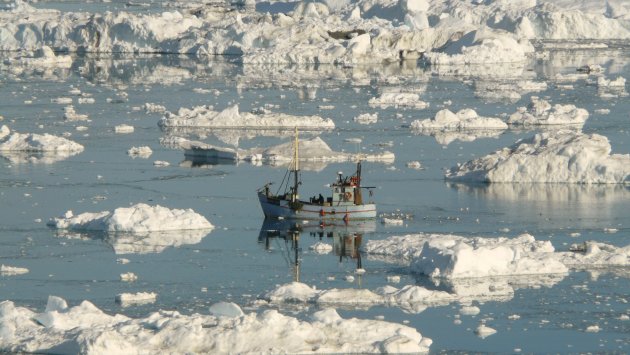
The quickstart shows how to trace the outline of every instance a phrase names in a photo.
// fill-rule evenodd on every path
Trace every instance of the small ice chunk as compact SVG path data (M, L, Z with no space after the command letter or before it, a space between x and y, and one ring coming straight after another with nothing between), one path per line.
M465 315L473 316L478 314L480 313L480 309L478 307L474 306L463 306L459 311L460 314Z
M157 298L157 294L153 292L139 292L134 294L132 293L122 293L117 295L115 299L117 303L124 307L132 305L154 303Z
M144 159L149 158L152 154L153 152L150 147L146 146L141 146L143 147L134 147L130 148L127 152L127 154L133 158L139 157Z
M496 333L497 331L494 329L485 325L486 324L481 324L476 328L475 333L479 337L483 339L487 337Z
M126 282L133 282L137 280L138 279L137 275L132 272L126 272L128 273L124 273L120 274L120 277L121 281Z
M587 332L596 333L600 331L601 330L599 326L597 325L590 325L592 326L588 326L585 330Z
M124 134L129 133L133 133L134 131L134 127L129 125L123 124L115 126L115 133L120 133Z
M399 283L401 279L402 278L398 275L388 275L387 278L387 282L394 283Z
M170 166L170 163L166 161L162 161L158 160L156 161L154 161L153 165L157 167L166 167Z
M406 163L406 167L409 168L418 170L422 169L422 166L420 162L418 161L411 161Z
M30 269L19 267L15 267L2 264L0 267L0 275L7 276L19 275L28 273Z

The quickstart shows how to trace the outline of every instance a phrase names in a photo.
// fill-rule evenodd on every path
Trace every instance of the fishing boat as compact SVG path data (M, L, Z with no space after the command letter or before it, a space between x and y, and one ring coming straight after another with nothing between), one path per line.
M329 195L325 197L321 194L314 196L307 200L300 199L299 190L301 184L299 164L299 142L296 128L292 161L287 172L276 193L271 192L271 183L267 183L256 191L264 214L267 218L316 220L338 220L347 221L352 220L371 219L376 217L376 204L372 201L364 202L363 190L367 190L369 200L373 195L372 191L375 187L362 186L361 165L361 160L359 159L356 166L356 172L352 175L345 177L341 171L334 182L330 184L331 190Z

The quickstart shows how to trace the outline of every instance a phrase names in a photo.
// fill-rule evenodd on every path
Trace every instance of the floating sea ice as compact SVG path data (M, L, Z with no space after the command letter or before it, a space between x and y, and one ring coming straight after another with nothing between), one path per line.
M460 65L477 64L500 63L512 63L523 62L527 59L527 55L534 52L534 48L529 41L519 40L514 34L504 31L494 30L487 27L482 28L469 32L441 48L439 52L432 52L424 53L424 59L433 65Z
M512 146L452 168L446 172L445 179L455 181L484 182L553 183L604 184L622 184L630 181L630 155L611 154L611 147L607 138L597 134L587 134L565 130L536 134L531 138L520 141Z
M157 167L166 167L170 166L170 163L166 161L163 161L157 160L155 161L154 161L153 165Z
M404 222L402 219L394 218L387 218L385 217L381 219L381 223L385 225L399 225L399 226L404 224Z
M146 159L150 157L151 156L153 152L150 147L146 146L141 146L143 147L134 147L130 148L127 152L127 154L133 158L139 157L140 158Z
M590 325L592 326L588 326L585 330L585 332L596 333L600 331L601 330L599 326L597 325Z
M15 162L27 161L32 162L53 162L70 157L83 151L84 147L79 144L62 137L58 137L48 134L22 134L15 132L11 132L7 126L4 125L0 127L0 154ZM28 156L34 153L44 153L43 156ZM16 155L17 152L24 154Z
M333 129L335 126L331 119L325 119L318 116L295 116L286 114L263 111L259 113L240 113L237 104L219 112L213 111L211 107L205 106L198 106L191 109L182 108L176 113L167 112L157 124L161 127L197 127L220 128L254 128L258 129L267 128L288 128L292 129L296 127L303 129Z
M604 243L593 241L586 241L573 251L557 253L556 258L559 261L568 266L577 268L594 267L627 266L630 265L630 245L623 247L619 247Z
M422 164L418 161L411 161L406 163L406 167L411 168L409 169L414 169L418 170L422 169Z
M399 283L401 279L402 278L398 275L388 275L386 279L387 279L387 282L394 283Z
M593 111L596 113L602 115L606 115L610 113L610 109L597 109Z
M122 293L117 295L115 299L121 306L125 307L133 305L153 303L157 300L157 294L152 292L139 292L137 293Z
M473 306L462 306L464 307L460 308L459 313L463 315L473 316L478 314L481 312L480 311L479 307Z
M116 125L114 129L115 133L124 133L122 134L129 133L133 133L134 131L134 127L129 125L123 124L119 125Z
M554 257L554 249L549 241L536 241L534 237L528 234L524 234L514 238L499 238L447 239L431 239L424 246L420 255L412 260L410 268L415 271L429 276L450 279L498 276L546 274L565 274L569 269Z
M416 120L411 123L411 129L419 131L426 130L465 130L492 129L503 130L508 128L507 124L500 119L496 118L484 117L479 116L473 109L464 109L454 113L447 109L444 109L437 112L433 119Z
M132 272L130 272L126 273L120 274L120 277L121 281L128 282L132 282L137 281L138 278L137 275Z
M55 98L51 99L51 103L61 104L66 105L70 105L73 103L73 99L70 97L58 97L60 98Z
M318 254L326 254L330 253L333 249L333 247L329 244L321 242L319 242L310 246L309 249Z
M163 113L167 111L166 110L165 106L153 103L145 103L143 106L144 110L147 112Z
M422 100L420 100L420 96L416 93L388 92L383 92L379 97L371 98L368 103L372 107L376 107L384 109L390 107L401 108L420 109L424 109L430 105Z
M479 337L483 339L487 337L496 333L497 331L494 329L489 327L484 324L480 324L475 330L475 334Z
M509 117L507 123L513 125L567 125L582 126L589 117L589 113L585 109L579 108L572 104L564 105L557 104L553 106L547 101L534 96L532 96L530 104L526 107L519 107L517 111Z
M346 275L345 278L346 281L349 282L354 282L355 279L354 276L350 275Z
M622 77L621 76L614 80L609 80L605 78L600 76L597 81L598 88L625 88L625 85L626 79Z
M64 107L64 119L70 121L88 120L88 115L84 114L79 114L77 113L72 105L71 105Z
M174 353L250 354L259 353L287 353L311 353L315 351L326 353L427 353L432 341L408 326L377 320L343 319L333 308L315 312L309 320L301 320L280 314L277 310L269 310L237 316L239 307L233 304L229 315L183 315L176 311L159 310L144 318L131 318L121 315L110 316L86 300L76 307L68 307L64 300L56 297L50 297L45 312L37 313L6 300L0 303L0 322L6 330L0 340L0 350L7 352L19 352L40 353L55 349L70 349L73 353L80 349L89 349L88 353L163 353L165 348Z
M93 104L95 103L95 99L91 97L82 97L78 98L78 103L81 104Z
M354 122L361 124L367 125L368 124L376 123L378 119L378 113L374 113L372 114L368 113L364 113L354 117Z
M199 229L214 229L213 225L202 216L196 213L191 209L170 209L158 205L154 206L140 203L127 208L117 208L112 212L106 211L95 213L83 213L75 216L71 211L67 211L64 216L50 219L48 225L55 228L77 231L96 231L142 233L153 231L188 230Z
M604 228L604 232L607 233L612 234L618 232L618 229L616 228Z
M0 264L0 275L7 276L19 275L28 273L30 269L19 267L15 267L2 264L1 266Z

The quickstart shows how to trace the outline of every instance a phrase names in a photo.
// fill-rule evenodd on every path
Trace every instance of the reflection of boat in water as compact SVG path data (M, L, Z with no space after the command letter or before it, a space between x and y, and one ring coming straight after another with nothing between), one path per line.
M289 259L294 268L294 280L299 282L300 268L300 252L301 254L300 239L301 236L309 236L323 242L332 243L334 254L339 257L339 262L342 262L344 258L349 258L357 261L357 269L362 269L362 263L359 248L365 234L374 232L376 228L376 224L374 220L344 222L337 224L300 223L289 220L265 219L261 227L259 235L258 242L264 246L265 250L272 250L272 240L284 240L286 247Z
M266 184L257 191L259 200L264 213L265 217L278 218L322 220L341 220L345 221L376 218L376 205L372 201L364 203L362 189L368 189L370 197L372 196L371 187L361 187L361 160L357 164L357 168L354 175L344 177L340 172L336 181L331 184L332 196L324 198L322 194L317 197L313 197L308 201L300 200L298 189L301 184L299 173L298 140L296 129L293 161L277 192L273 195L270 190L271 183ZM284 187L284 193L280 192Z

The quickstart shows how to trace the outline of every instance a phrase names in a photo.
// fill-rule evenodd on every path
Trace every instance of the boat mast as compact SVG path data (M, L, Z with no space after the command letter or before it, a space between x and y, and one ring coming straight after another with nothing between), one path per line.
M296 125L295 130L294 153L294 158L293 156L294 163L293 167L294 181L293 191L291 201L295 202L299 199L298 190L299 181L298 174L299 170L299 166L298 143L299 145L298 136L298 130Z

